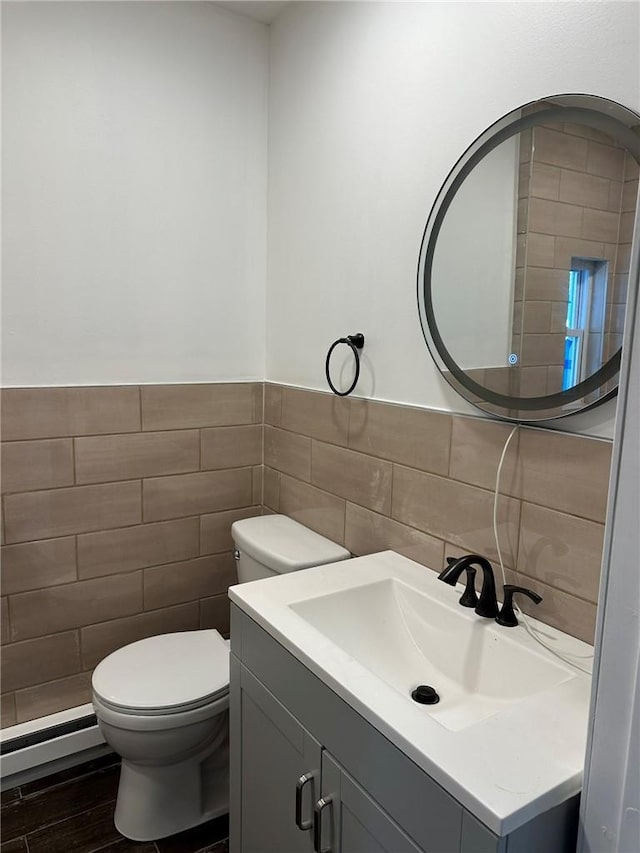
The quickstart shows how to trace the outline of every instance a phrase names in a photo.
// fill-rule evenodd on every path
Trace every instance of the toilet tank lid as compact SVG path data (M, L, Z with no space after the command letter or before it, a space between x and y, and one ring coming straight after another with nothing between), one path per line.
M273 571L283 573L347 559L351 556L349 551L327 538L315 532L284 515L266 515L235 521L232 525L232 536L237 549L247 554Z

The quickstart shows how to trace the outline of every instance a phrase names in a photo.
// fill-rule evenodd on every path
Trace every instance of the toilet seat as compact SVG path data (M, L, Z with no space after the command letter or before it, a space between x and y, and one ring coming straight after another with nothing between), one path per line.
M215 704L227 697L229 686L229 646L216 630L201 630L160 635L138 641L119 649L106 657L94 670L92 681L93 694L99 705L120 715L130 715L138 717L181 715Z

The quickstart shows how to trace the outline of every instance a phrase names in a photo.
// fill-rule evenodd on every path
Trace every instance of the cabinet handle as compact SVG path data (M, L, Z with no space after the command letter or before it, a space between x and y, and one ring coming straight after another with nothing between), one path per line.
M322 815L325 807L332 805L332 796L325 796L317 801L314 810L314 849L315 853L332 853L332 847L322 848Z
M303 821L302 816L302 807L303 789L308 782L313 781L313 774L309 772L301 776L298 780L296 786L295 815L295 821L298 828L303 831L311 830L314 821L311 819Z

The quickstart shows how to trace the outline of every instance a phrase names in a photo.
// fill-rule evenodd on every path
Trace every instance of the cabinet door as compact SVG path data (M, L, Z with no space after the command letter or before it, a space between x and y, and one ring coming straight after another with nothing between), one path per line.
M290 713L245 668L241 666L240 710L241 714L240 761L241 794L240 851L246 853L313 853L313 806L319 795L321 747ZM234 849L238 850L238 841L234 838Z
M318 829L318 850L324 853L399 853L421 853L420 849L381 808L335 761L325 750L322 754L322 797L316 817Z

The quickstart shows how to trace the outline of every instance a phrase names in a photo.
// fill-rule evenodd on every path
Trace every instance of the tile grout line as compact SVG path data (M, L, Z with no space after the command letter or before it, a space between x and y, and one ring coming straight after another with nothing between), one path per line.
M143 421L143 415L142 392L142 388L139 384L137 387L138 395L138 402L139 422L140 426L138 432L144 432Z
M164 562L154 562L149 564L135 566L134 568L87 576L73 580L48 585L41 587L34 587L7 594L3 597L11 598L35 592L39 592L68 586L72 584L101 580L117 576L129 575L147 568L153 568L197 559L201 556L208 556L208 554L198 554L180 559L171 559ZM148 526L152 524L169 524L175 522L186 521L192 518L197 520L199 516L188 516L179 518L156 522L151 522ZM119 529L128 530L132 527L130 527L93 531L97 533L110 533ZM233 511L234 510L223 510L219 513ZM48 540L34 540L34 543L38 541L50 541ZM30 542L16 544L33 544ZM139 528L144 525L134 525ZM62 633L62 631L55 631L54 633ZM219 514L215 512L210 514L214 515ZM68 536L62 538L73 538ZM242 506L236 509L243 509Z
M266 403L267 385L266 381L262 381L262 410L260 426L260 455L262 472L261 491L261 499L260 501L261 513L264 513L265 501L264 503L265 487L265 470L264 447L264 440L266 413Z
M68 821L76 820L86 814L109 805L115 806L115 797L114 799L106 800L80 812L65 817L39 827L27 833L23 836L28 845L28 837L38 834L42 834L51 828L58 827L62 824ZM45 789L41 793L41 797L45 798L49 789ZM107 845L103 845L102 849Z
M141 612L144 613L148 612L145 607L146 603L146 589L147 569L152 567L143 567L139 570L141 577ZM172 565L170 563L165 565Z
M77 474L77 458L76 460L77 447L76 442L77 436L71 436L72 462L72 477L73 481L72 485L76 486L78 485Z
M75 570L75 582L78 582L80 580L79 569L79 544L78 540L79 538L79 534L73 534L74 544ZM51 584L49 587L44 588L50 588Z
M120 759L115 757L115 753L110 753L114 757L110 764L98 767L90 768L83 772L79 769L84 766L83 764L77 765L79 770L78 775L72 776L68 778L53 782L47 786L26 794L22 793L22 799L26 801L46 795L47 792L59 790L66 785L74 784L79 782L104 773L111 770L120 763ZM54 778L65 770L53 773L50 777L43 777L42 782L49 778ZM95 759L85 763L92 764ZM27 786L33 783L26 783Z
M12 694L17 698L19 693L21 698L30 691L35 690L66 681L70 679L75 679L92 671L81 669L80 671L49 681L41 682L16 689ZM30 722L35 719L37 719L43 714L38 714L38 716L16 721L20 723ZM58 710L66 710L68 706L67 706ZM16 712L17 710L17 700L16 702ZM41 638L32 638L36 640ZM53 714L59 711L54 711ZM84 702L81 704L87 704Z
M177 477L186 477L201 474L212 474L223 472L236 471L243 468L250 468L254 467L252 463L242 462L236 465L218 468L207 468L203 470L193 469L170 473L156 474L134 475L125 479L104 480L86 483L26 490L6 493L2 498L8 497L12 498L27 495L37 495L52 492L59 492L65 490L76 490L102 487L117 486L149 480L159 480ZM40 541L40 539L53 539L76 535L75 531L55 536L40 537L35 540L24 540L27 541ZM91 530L76 531L78 535L83 533L100 532ZM6 542L4 544L20 544ZM129 525L119 525L124 527Z
M78 648L80 669L80 673L91 670L86 670L84 666L83 651L83 644L82 629L87 626L78 626L75 630L77 634Z
M327 495L333 497L337 498L345 502L345 511L347 505L351 504L366 511L397 524L401 525L440 542L445 547L447 543L469 551L469 547L464 545L458 545L447 538L443 538L430 531L427 531L391 516L388 516L362 504L358 504L355 500L337 495L324 489L314 486ZM517 567L505 564L505 568L526 576L552 589L576 599L594 605L596 604L592 600L563 589L533 575L527 573ZM289 474L285 475L304 485L312 485ZM511 498L509 500L517 500L518 505L522 504L519 500ZM518 544L519 542L519 525L518 527Z
M168 605L154 607L147 610L137 611L123 615L111 617L84 625L69 627L49 633L29 636L6 644L7 646L39 640L79 631L84 628L90 628L135 617L144 614L158 612L179 607L191 603L197 603L201 599L195 598ZM15 693L45 684L51 684L66 678L71 678L88 670L83 670L79 672L31 685L8 692ZM219 551L182 561L177 561L178 563L189 562L206 558L219 557L231 555L232 551L228 549L223 551ZM175 563L170 563L144 567L152 570L159 568L164 568ZM137 569L127 574L143 573L146 569ZM213 596L225 594L222 592L212 594ZM204 597L213 597L209 595Z
M527 505L537 507L547 512L560 514L586 523L603 526L604 522L591 517L570 513L565 510L543 504L501 491L499 498L518 504L518 524L521 525L522 515L522 506ZM493 497L494 489L465 481L454 479L444 475L418 469L405 464L389 460L380 460L387 462L393 466L394 478L396 468L405 468L422 476L431 477L450 482L455 486L473 489ZM364 504L360 504L351 498L346 498L342 495L322 488L313 483L313 478L309 481L301 479L300 477L278 468L274 468L279 474L283 474L292 478L303 484L310 485L321 490L334 497L341 498L375 512L378 511ZM408 526L414 526L398 519L393 515L386 515L379 513L384 517L390 518ZM379 457L372 457L359 451L353 451L378 461Z
M262 493L260 496L260 512L264 514L264 506L265 508L264 497L265 466L264 457L264 429L266 421L267 411L267 384L265 380L262 384L262 417L260 425L260 463L262 466Z
M48 845L50 835L55 842L54 834L60 825L69 821L81 822L83 817L99 810L103 812L111 830L112 826L110 819L116 800L110 795L80 811L42 825L38 825L32 829L21 827L23 834L15 836L15 840L23 840L25 850L30 851L28 839L31 835L38 838L40 848ZM92 768L70 779L59 779L52 784L33 792L32 797L43 801L55 791L59 791L67 785L90 785L104 779L106 773L113 773L117 768L117 761L106 767ZM180 848L185 853L192 853L196 849L202 853L206 850L213 849L228 843L228 832L220 838L219 831L214 833L215 839L207 842L205 846L191 844L187 833L181 833L173 838L173 843L180 843L182 834L184 837L184 845ZM113 847L117 850L125 839L116 831L116 837L101 843L97 839L92 845L89 840L84 850L96 853ZM153 839L148 844L150 850L160 853L162 847ZM21 793L20 788L16 789Z
M136 526L145 524L145 515L144 508L145 510L144 501L144 483L146 478L140 478L138 482L139 482L140 486L140 519Z
M483 422L489 419L491 423L500 423L500 421L473 413L442 410L403 402L381 399L358 397L352 399L367 401L396 408L405 408L421 412L429 412L435 415ZM611 445L614 441L611 437L599 435L585 435L561 429L551 429L533 424L527 424L522 427L528 432L539 432L564 436L578 440L595 441ZM143 388L154 386L158 383L146 383L142 386L138 385L42 386L35 386L26 388L6 388L4 392L27 390L33 391L67 389L90 389L137 388L140 392ZM331 398L331 391L281 383L268 383L280 389L290 389ZM188 387L236 385L242 386L251 384L252 380L245 382L225 382L207 383L203 382L181 383L170 383L169 387L186 386ZM24 441L46 439L68 438L72 435L68 431L61 433L32 435L25 438L7 439L7 441ZM117 434L145 432L139 428L133 429L120 429ZM245 425L247 420L224 424L214 424L218 426L233 425ZM178 429L196 428L198 424L189 426L179 426ZM106 435L110 433L92 432L90 436ZM177 428L170 427L163 430L159 428L155 431L164 431Z
M451 473L452 469L453 456L454 422L454 418L449 415L448 440L447 447L448 451L447 470L447 478L453 478Z

